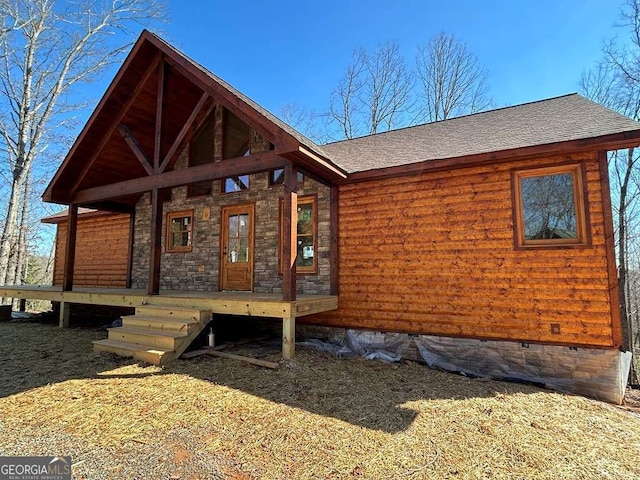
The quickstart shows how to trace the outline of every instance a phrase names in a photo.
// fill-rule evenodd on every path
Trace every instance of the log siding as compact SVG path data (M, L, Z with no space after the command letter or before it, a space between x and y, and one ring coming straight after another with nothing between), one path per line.
M339 309L304 320L319 325L475 338L604 347L615 346L607 261L601 180L597 152L517 161L341 185L339 189ZM511 172L515 169L565 164L569 161L584 164L586 197L591 241L588 246L529 250L514 248L514 232Z
M112 215L82 216L78 217L73 285L80 287L105 287L124 288L128 287L130 240L130 214L114 214ZM64 261L67 232L66 219L57 223L53 284L62 285L64 270Z

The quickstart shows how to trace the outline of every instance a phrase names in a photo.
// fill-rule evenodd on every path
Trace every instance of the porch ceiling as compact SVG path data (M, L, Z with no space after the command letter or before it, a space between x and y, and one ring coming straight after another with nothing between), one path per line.
M214 101L221 103L275 145L274 153L293 163L303 163L312 175L330 182L346 177L343 170L324 158L320 148L305 139L246 97L189 59L154 35L145 31L135 45L43 195L46 201L68 204L74 203L96 206L96 201L87 201L86 192L96 188L119 184L149 177L159 177L173 169L173 165L198 125L207 114ZM117 187L110 190L114 193L108 198L112 207L134 205L143 193L157 182L142 182L140 189L132 193L130 186L125 194L118 194ZM188 180L194 182L215 177L215 172L207 171L204 178L197 178L203 172L196 172ZM316 159L299 153L302 144L312 152ZM77 197L78 192L85 192L80 201Z

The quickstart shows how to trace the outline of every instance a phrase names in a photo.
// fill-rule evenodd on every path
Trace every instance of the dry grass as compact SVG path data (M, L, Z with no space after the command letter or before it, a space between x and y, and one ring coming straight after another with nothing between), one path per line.
M299 352L295 359L274 371L233 361L206 357L177 361L163 369L141 366L113 357L95 357L91 352L90 341L103 335L100 331L83 329L60 330L52 326L24 323L0 324L0 452L46 454L6 433L11 431L51 440L61 433L84 446L85 458L126 448L129 461L143 464L144 448L173 441L174 463L187 463L195 457L213 458L228 478L292 479L323 478L417 479L424 478L535 478L544 479L639 478L640 418L623 410L595 401L520 385L474 379L435 371L418 364L392 365L358 359L340 360L314 352ZM179 478L211 478L190 473ZM146 478L158 478L147 472Z

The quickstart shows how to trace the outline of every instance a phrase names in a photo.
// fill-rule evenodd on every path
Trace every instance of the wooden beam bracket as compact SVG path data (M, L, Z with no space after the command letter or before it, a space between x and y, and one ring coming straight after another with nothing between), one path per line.
M153 61L148 67L140 79L134 90L121 108L117 116L115 117L111 126L104 134L101 141L95 149L91 157L85 164L83 168L69 192L69 197L73 197L86 175L101 152L110 139L112 135L120 124L142 90L147 81L156 70L162 60L162 56L159 52L155 57Z
M144 168L148 175L153 175L154 171L152 166L151 161L144 151L142 147L138 141L135 136L127 126L123 124L118 125L118 130L121 135L134 154L137 159Z
M156 170L156 173L163 173L171 162L191 129L194 132L198 130L202 124L210 114L214 107L212 104L209 109L200 122L194 125L198 117L210 99L210 97L207 93L203 93L200 99L196 105L176 138L162 161Z

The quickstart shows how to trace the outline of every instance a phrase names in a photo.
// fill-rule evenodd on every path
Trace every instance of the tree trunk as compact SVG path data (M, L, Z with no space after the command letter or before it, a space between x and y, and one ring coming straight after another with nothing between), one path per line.
M21 204L19 224L17 226L17 241L12 250L9 260L5 285L18 285L22 284L22 266L24 262L26 254L26 238L29 201L28 203L29 191L29 180L30 174L27 172L23 190L21 193Z
M25 280L25 276L29 259L28 254L28 227L29 217L28 217L30 202L29 203L30 187L30 168L24 184L22 199L22 208L19 228L18 245L16 249L13 285L22 285ZM20 300L14 298L14 308Z
M29 251L28 246L29 217L31 176L31 168L29 168L26 178L24 186L22 208L21 215L19 239L19 255L16 272L16 278L15 285L21 285L24 283L25 279L26 268L29 260L28 255Z
M7 209L6 220L0 240L0 281L3 286L12 275L9 275L9 269L10 257L16 253L15 250L19 240L19 215L22 209L22 205L24 186L26 178L25 170L21 171L13 179L11 187L11 192Z
M630 148L627 152L627 158L625 164L625 169L624 178L620 186L619 211L618 248L618 280L620 315L622 326L623 344L622 349L636 353L634 338L634 326L633 321L628 312L629 289L627 276L628 272L628 257L627 206L627 195L632 172L634 165L634 149ZM638 370L632 361L629 379L629 383L634 384L638 384Z

